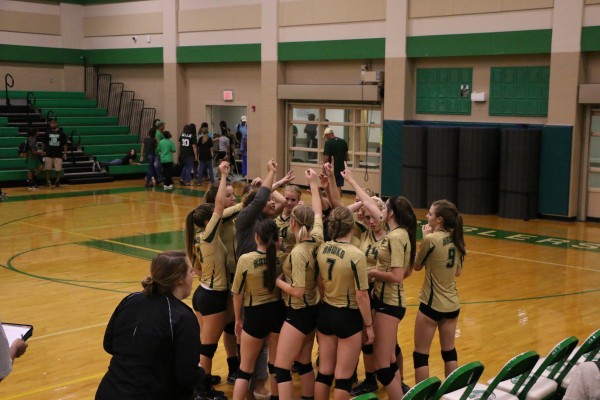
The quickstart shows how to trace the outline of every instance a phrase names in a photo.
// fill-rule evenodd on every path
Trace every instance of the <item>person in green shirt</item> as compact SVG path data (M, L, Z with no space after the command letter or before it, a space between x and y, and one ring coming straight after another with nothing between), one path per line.
M157 144L165 137L163 133L165 128L166 122L159 119L155 119L154 124L155 133ZM157 173L158 180L157 184L164 182L164 179L162 171L163 170L162 165L161 159L157 151L157 157L156 157L154 166Z
M164 190L173 190L173 182L171 177L173 165L173 155L176 151L175 145L171 139L171 134L169 131L165 131L162 133L164 136L164 138L158 142L157 152L160 158L162 164L164 179Z

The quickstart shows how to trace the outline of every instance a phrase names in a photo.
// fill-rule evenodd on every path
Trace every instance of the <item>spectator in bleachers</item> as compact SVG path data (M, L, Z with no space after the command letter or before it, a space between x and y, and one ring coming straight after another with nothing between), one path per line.
M138 162L134 162L137 158L137 154L134 148L131 148L126 155L122 158L114 159L109 162L96 162L93 169L94 171L98 170L99 171L110 166L131 165L142 165Z

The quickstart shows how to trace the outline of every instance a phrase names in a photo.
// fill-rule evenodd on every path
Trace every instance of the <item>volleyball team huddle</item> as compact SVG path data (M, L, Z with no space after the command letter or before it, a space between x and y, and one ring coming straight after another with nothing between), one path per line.
M261 397L286 400L293 398L292 368L299 374L302 399L328 399L334 386L333 399L348 399L366 387L377 387L375 377L384 387L390 400L401 399L406 388L402 380L402 355L397 342L398 326L406 311L403 282L414 271L426 269L414 331L415 345L413 356L416 383L427 378L429 351L436 329L439 333L446 376L457 367L457 355L453 342L460 307L454 278L460 274L465 253L462 219L454 204L446 200L434 201L427 214L428 223L422 226L423 240L417 252L417 219L409 201L399 195L385 201L371 196L357 184L348 168L340 173L356 192L356 203L344 207L334 178L333 163L325 163L320 174L309 168L304 174L310 190L311 207L302 203L300 188L289 183L295 178L291 171L280 181L274 182L277 166L271 159L267 166L268 173L263 180L257 179L244 190L241 203L235 204L233 189L226 179L229 173L229 163L219 164L221 180L206 195L206 202L189 213L186 222L186 252L201 282L193 296L193 307L200 325L200 364L205 372L205 386L195 398L227 398L223 393L213 389L212 360L223 332L231 383L235 380L233 400L244 400L251 380L264 381L266 377L256 360L268 350L268 369L270 373L270 393ZM366 381L353 388L355 372L362 349L365 365ZM318 344L318 371L315 377L312 360L315 336Z

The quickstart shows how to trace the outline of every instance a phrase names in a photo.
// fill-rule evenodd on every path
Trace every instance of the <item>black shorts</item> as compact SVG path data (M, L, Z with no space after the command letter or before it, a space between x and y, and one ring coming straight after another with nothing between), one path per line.
M398 319L402 320L406 312L406 308L399 306L395 306L389 305L374 297L371 301L372 307L377 313L381 313L389 315Z
M289 307L287 310L286 319L285 321L301 332L305 335L307 335L316 329L319 312L319 306L317 305L296 309Z
M209 290L199 285L193 296L192 303L194 310L199 312L201 315L205 316L227 311L227 304L230 293L229 291L223 291Z
M333 335L339 338L344 339L349 337L363 330L363 321L361 313L358 309L342 308L334 307L324 302L320 308L317 324L317 328L320 333L327 335Z
M425 315L431 319L437 322L441 321L443 319L454 319L458 317L460 309L450 312L440 312L435 310L423 303L421 303L419 307L419 311L420 311Z
M244 306L244 317L243 330L250 335L256 338L261 339L266 338L271 333L279 333L285 319L285 306L282 300L254 306Z

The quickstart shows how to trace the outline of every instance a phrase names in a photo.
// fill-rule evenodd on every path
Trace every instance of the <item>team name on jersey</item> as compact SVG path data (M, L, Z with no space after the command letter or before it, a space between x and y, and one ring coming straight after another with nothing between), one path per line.
M322 254L333 254L339 257L340 258L344 258L345 252L344 250L336 246L330 245L326 245L323 250Z
M254 268L258 268L262 266L267 265L267 259L265 258L261 258L253 261L253 264Z

